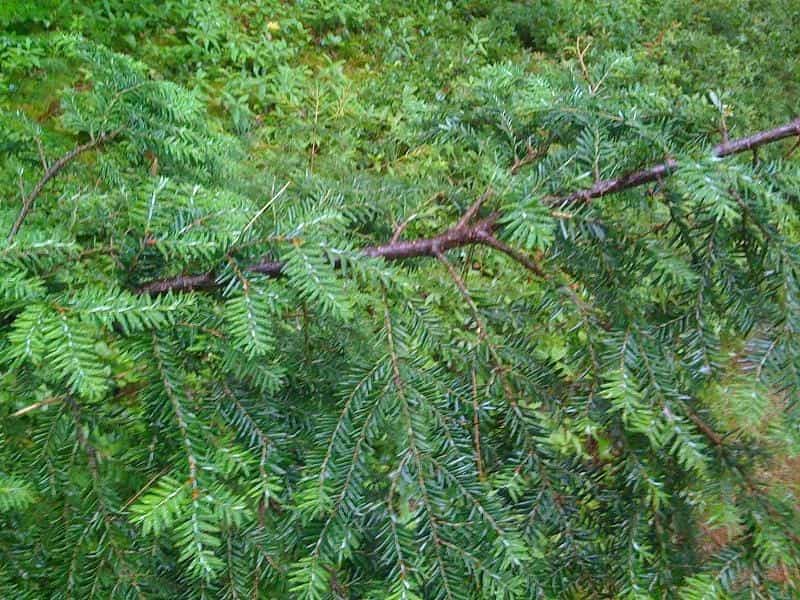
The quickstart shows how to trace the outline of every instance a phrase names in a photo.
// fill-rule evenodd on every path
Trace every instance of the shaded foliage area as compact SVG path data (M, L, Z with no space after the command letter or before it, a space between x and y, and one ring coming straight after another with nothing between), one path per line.
M649 2L356 2L67 2L51 1L0 6L0 232L0 588L4 597L309 598L794 597L800 549L796 485L780 468L798 454L800 167L792 138L720 161L709 152L719 142L795 119L800 31L792 1ZM491 222L492 243L441 247L391 263L364 249L438 236L460 223ZM578 203L554 199L667 160L676 165L669 178ZM142 294L149 282L197 274L208 281L193 292ZM280 279L250 267L265 261L282 265Z

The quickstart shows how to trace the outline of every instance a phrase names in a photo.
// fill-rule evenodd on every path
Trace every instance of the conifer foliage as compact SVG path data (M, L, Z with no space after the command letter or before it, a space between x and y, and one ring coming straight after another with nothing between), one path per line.
M800 585L800 517L795 467L800 446L800 141L796 101L800 31L790 2L573 2L327 2L69 2L50 1L0 8L0 366L0 595L5 598L392 598L792 598Z

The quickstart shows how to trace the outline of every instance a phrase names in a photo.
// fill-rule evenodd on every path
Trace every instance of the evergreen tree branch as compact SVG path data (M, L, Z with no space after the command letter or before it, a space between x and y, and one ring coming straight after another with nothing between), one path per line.
M391 483L386 501L386 506L389 517L387 520L390 527L394 549L397 559L400 583L403 589L409 590L412 587L411 578L412 567L407 562L404 556L397 523L402 519L394 507L395 500L394 500L401 477L404 466L409 457L406 453L395 470L390 475L390 479Z
M563 207L579 203L584 203L608 195L656 181L660 181L670 175L678 166L677 160L669 159L663 163L615 178L598 181L591 187L573 192L565 196L545 198L546 205Z
M391 261L419 257L436 258L441 253L451 249L472 245L486 245L507 254L540 276L544 275L539 266L519 252L507 246L494 236L494 227L501 213L494 213L471 224L470 223L487 197L484 193L453 226L437 236L412 240L397 240L395 235L390 242L382 245L365 247L361 252L367 256ZM615 178L598 181L590 187L557 197L545 198L544 202L551 206L564 206L586 202L668 177L678 168L678 161L670 158L661 163ZM723 158L751 150L789 137L800 136L800 116L787 124L748 136L721 143L712 149L712 157ZM203 274L179 276L151 281L140 286L136 292L142 294L159 294L171 291L209 290L219 287L214 272L208 272ZM248 267L249 271L272 277L280 277L284 273L285 262L266 259Z
M414 429L404 381L401 374L399 364L400 360L395 345L392 322L386 297L384 292L384 318L387 337L387 342L392 366L393 378L396 393L401 402L401 407L405 425L409 454L413 458L416 468L416 478L425 511L427 515L433 544L433 550L435 561L440 575L445 597L450 600L454 597L450 589L446 571L440 549L445 545L440 533L425 477L421 450L418 446L416 433Z
M73 161L84 153L90 150L102 145L118 136L122 131L118 129L107 133L102 133L95 138L86 143L77 146L53 163L45 172L28 195L24 198L22 206L17 218L11 228L7 240L10 245L30 211L35 200L41 193L47 183L56 176Z
M514 391L506 376L509 369L503 362L495 345L489 336L489 332L471 295L464 281L443 253L439 252L436 257L443 264L472 312L478 331L478 341L485 344L493 361L503 389L509 404L516 414L520 414L519 407Z
M754 149L760 146L791 137L800 136L800 116L787 124L772 129L759 132L749 136L724 142L718 145L713 149L712 154L714 157L721 158Z
M478 396L478 389L476 372L474 366L471 370L471 382L473 417L473 439L476 467L478 474L479 481L485 481L486 477L483 464L483 452L481 446L481 429Z
M566 196L548 199L546 204L563 206L581 202L587 202L611 194L655 181L659 181L670 175L678 166L677 160L669 158L665 162L616 178L599 181L589 188L571 193ZM712 149L711 156L718 158L723 158L751 150L789 137L800 136L800 118L796 118L789 123L772 129L759 132L750 136L723 142Z

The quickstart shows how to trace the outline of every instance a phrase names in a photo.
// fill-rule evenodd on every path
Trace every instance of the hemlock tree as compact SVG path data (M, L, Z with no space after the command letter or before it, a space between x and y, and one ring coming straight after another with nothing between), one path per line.
M659 598L796 597L800 534L792 461L798 451L800 368L800 164L794 152L800 125L790 106L800 38L781 11L792 3L673 2L571 3L414 3L408 8L378 2L106 3L12 3L0 44L2 171L0 278L0 589L4 598ZM708 91L703 82L724 75L733 81L730 92ZM709 64L689 68L691 54Z

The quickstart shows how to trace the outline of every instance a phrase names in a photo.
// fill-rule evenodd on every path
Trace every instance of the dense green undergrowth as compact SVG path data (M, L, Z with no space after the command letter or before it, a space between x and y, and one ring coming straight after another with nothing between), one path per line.
M0 596L11 598L793 598L800 583L800 524L792 465L800 449L800 267L800 163L791 139L723 160L710 157L714 144L795 119L800 88L800 14L791 0L458 2L145 0L47 1L0 5L0 478ZM363 255L363 247L434 236L454 225L482 194L481 218L496 218L497 245L466 245L441 254L390 262ZM552 206L553 197L669 159L680 165L668 179L587 202ZM153 280L208 273L204 290L140 293ZM283 264L279 279L251 270L266 258Z

